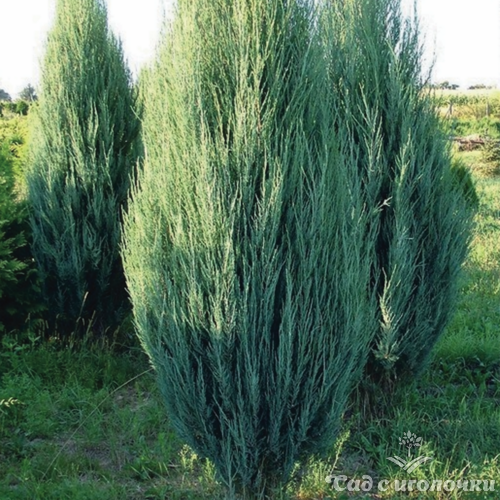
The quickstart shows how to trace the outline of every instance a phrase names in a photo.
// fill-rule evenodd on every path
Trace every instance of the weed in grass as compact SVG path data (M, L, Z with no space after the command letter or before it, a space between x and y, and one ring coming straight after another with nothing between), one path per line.
M474 150L476 151L470 151L457 153L455 154L465 162L469 166L474 173L474 178L481 180L485 178L490 178L496 175L496 170L495 166L490 163L484 161L481 150ZM481 200L481 196L479 196L480 202Z

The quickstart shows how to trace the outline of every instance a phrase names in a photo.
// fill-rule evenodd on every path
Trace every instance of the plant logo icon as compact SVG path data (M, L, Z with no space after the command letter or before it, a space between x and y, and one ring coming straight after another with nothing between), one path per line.
M411 456L411 452L412 448L416 448L422 446L423 441L421 437L418 437L410 431L403 433L403 437L399 439L400 444L408 449L408 461L402 458L397 456L392 457L388 457L388 460L394 463L404 470L410 474L415 470L421 465L426 462L433 459L432 457L420 456L410 460Z

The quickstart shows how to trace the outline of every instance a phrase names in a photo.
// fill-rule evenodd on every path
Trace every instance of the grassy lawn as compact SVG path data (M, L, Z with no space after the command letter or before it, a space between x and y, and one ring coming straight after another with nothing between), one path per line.
M400 388L390 395L374 390L368 408L366 397L355 397L346 417L340 440L327 459L314 459L305 468L298 468L288 491L277 494L276 498L301 500L345 498L461 498L500 499L500 178L482 176L479 168L476 180L481 203L471 255L466 263L461 296L454 319L436 350L432 364L424 375L410 387ZM215 499L224 497L211 464L199 458L176 439L168 422L147 361L140 351L119 355L105 349L89 348L78 352L60 351L48 345L20 345L14 338L5 338L0 353L0 500L29 499L97 499ZM338 493L325 479L330 474L359 479L368 474L375 482L413 479L424 480L497 480L496 491L465 492L427 491L358 491ZM422 447L412 451L412 457L423 455L433 458L410 474L387 459L396 456L408 458L408 450L400 445L399 438L409 431L422 438ZM468 163L476 163L478 158L471 154L463 156Z

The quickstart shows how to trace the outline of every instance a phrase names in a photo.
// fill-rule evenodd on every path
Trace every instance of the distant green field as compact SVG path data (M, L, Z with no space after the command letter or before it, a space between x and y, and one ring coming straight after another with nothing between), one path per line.
M433 97L439 112L449 130L451 135L458 136L478 135L495 139L500 138L500 91L495 89L490 90L470 90L466 91L452 90L439 90L433 91Z

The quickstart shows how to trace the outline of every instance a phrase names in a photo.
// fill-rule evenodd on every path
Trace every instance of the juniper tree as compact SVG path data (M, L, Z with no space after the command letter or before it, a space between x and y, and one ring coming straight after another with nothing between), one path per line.
M28 176L29 195L32 206L33 249L52 319L59 316L74 325L77 318L93 321L94 331L102 333L105 328L115 324L127 301L119 247L121 235L121 212L128 194L130 176L134 168L139 124L134 108L136 97L132 86L131 75L125 64L121 44L108 29L106 8L103 0L58 0L54 27L48 37L42 73L31 154L31 166Z
M429 92L425 90L421 40L417 18L405 18L402 14L400 0L348 0L339 2L329 1L325 12L324 38L330 54L329 59L332 90L341 102L344 125L353 131L353 148L358 154L358 168L364 178L365 199L369 205L381 207L374 258L372 285L378 296L379 333L375 338L366 372L372 377L395 378L418 374L429 360L431 351L447 325L456 302L459 273L468 249L472 214L467 202L470 186L460 186L459 177L451 167L451 153Z
M370 265L365 248L370 247L367 219L372 216L364 211L348 130L336 126L335 102L329 89L323 50L320 45L313 1L295 0L179 0L174 23L167 30L154 67L147 75L143 130L146 158L125 222L124 263L138 335L152 363L171 420L179 435L200 455L211 459L231 498L238 492L249 498L261 498L288 479L296 461L329 448L337 435L346 399L363 365L374 327L369 294Z

